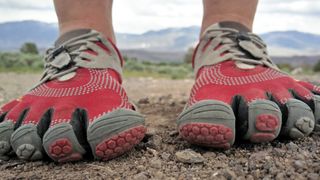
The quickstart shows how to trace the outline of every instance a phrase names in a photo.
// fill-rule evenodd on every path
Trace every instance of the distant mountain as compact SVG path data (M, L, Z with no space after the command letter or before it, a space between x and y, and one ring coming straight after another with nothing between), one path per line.
M43 48L50 47L58 35L58 29L56 24L51 24L42 22L34 21L19 21L17 22L9 22L0 24L0 50L16 50L20 48L23 43L28 42L32 42L36 43L38 47Z
M309 33L305 33L297 31L285 31L283 32L279 31L275 31L277 32L272 32L264 34L261 35L261 36L269 47L269 50L272 55L279 55L283 56L286 54L293 55L291 54L297 55L301 55L320 54L319 52L320 48L320 35L317 35Z
M138 57L147 60L172 61L181 60L181 59L188 48L194 46L197 42L200 30L200 28L196 26L190 26L192 27L176 28L169 28L156 31L150 31L140 34L116 33L117 43L119 47L125 55ZM41 50L51 46L58 35L58 29L56 24L52 24L35 21L20 21L18 22L14 22L0 23L0 51L14 51L19 49L24 42L35 42ZM320 53L320 35L313 34L294 31L285 31L281 32L272 32L260 35L268 45L269 51L272 56L295 56L306 57L310 56L317 57ZM283 60L284 58L279 58Z

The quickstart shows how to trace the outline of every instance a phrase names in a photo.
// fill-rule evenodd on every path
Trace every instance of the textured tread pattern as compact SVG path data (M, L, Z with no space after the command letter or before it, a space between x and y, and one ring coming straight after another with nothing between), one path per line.
M244 139L250 140L252 142L256 143L269 142L277 138L280 132L282 123L282 114L280 109L277 105L277 104L271 101L267 100L257 100L250 102L248 105L248 115L247 119L248 123L248 128L246 134L244 135ZM239 117L242 118L242 119L247 117Z
M147 129L143 126L138 126L125 131L121 133L110 138L108 138L104 140L96 146L95 151L96 157L101 160L106 161L112 159L121 155L130 150L142 140Z
M55 159L58 159L59 162L76 161L81 159L83 155L77 152L73 152L72 147L73 146L71 142L71 141L66 138L62 138L53 142L49 147L49 155Z
M50 128L49 129L45 134L43 138L43 146L45 150L50 157L52 159L58 162L65 162L76 161L81 160L83 156L86 152L85 150L79 142L75 135L74 131L71 125L67 123L62 123Z
M139 143L143 138L147 129L144 126L144 117L135 111L127 109L119 109L103 116L96 120L91 124L89 126L87 132L87 138L92 150L93 154L96 159L102 160L106 160L114 158L130 150L135 145Z
M218 125L202 123L189 123L187 124L182 126L179 130L180 133L182 137L183 138L189 142L193 144L196 144L204 146L219 148L228 149L231 147L231 143L233 140L234 133L232 129L224 126L222 125Z
M42 142L41 138L38 134L36 125L32 124L27 124L29 125L24 125L20 127L12 134L11 139L11 145L14 151L20 159L27 160L38 160L43 158L43 153Z
M282 132L281 132L283 136L286 136L292 139L299 139L309 135L313 130L315 126L315 118L313 113L310 107L306 104L301 101L294 99L289 99L287 103L286 102L286 106L288 110L288 117L285 124L283 125Z
M225 103L219 101L211 100L204 100L206 101L201 101L184 110L179 117L177 121L178 127L179 132L181 137L190 143L205 146L227 149L231 147L235 140L235 117L233 111L231 107Z

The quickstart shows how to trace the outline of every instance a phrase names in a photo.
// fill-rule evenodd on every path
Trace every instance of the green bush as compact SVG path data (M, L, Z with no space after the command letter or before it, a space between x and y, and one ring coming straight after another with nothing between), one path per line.
M190 64L180 63L173 63L165 62L157 63L145 61L140 61L135 58L131 58L125 57L125 64L124 69L125 75L131 76L144 77L168 78L177 79L189 78L192 74L192 69ZM42 71L43 67L43 61L41 56L36 54L26 53L0 53L0 71L5 71L26 72L24 71L33 72L37 72Z
M320 59L315 65L313 69L315 72L320 72Z
M17 71L21 70L21 71L25 70L36 71L34 70L39 70L43 68L43 64L42 57L38 55L34 54L14 53L10 53L6 52L4 53L0 53L0 70L3 71Z
M20 52L26 54L39 54L38 48L37 47L35 43L27 42L25 43L24 43L20 49Z

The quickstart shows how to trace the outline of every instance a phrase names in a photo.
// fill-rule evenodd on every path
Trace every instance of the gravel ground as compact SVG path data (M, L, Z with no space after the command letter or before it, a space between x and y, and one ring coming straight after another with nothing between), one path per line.
M139 180L150 179L271 179L306 179L315 180L320 179L320 134L313 134L309 137L298 141L277 140L271 143L261 144L252 144L245 142L238 142L228 151L219 151L208 148L201 148L187 144L178 135L176 130L175 119L182 110L193 81L189 80L158 80L146 78L134 78L125 80L125 85L131 98L136 100L139 109L146 117L148 132L143 141L129 153L113 160L106 162L97 162L90 160L75 163L57 164L48 160L33 162L26 162L15 159L8 161L0 161L0 179L135 179ZM18 97L38 79L39 75L6 73L0 75L0 105L9 99ZM312 79L315 77L302 77ZM143 86L145 91L140 91Z

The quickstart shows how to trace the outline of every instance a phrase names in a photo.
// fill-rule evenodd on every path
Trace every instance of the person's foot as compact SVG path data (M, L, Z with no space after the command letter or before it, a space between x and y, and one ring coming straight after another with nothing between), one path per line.
M277 67L270 59L267 53L266 46L259 37L249 32L248 29L240 24L232 22L223 22L209 27L204 33L198 46L195 51L193 61L193 65L196 77L196 81L191 91L190 97L186 107L177 120L178 128L180 135L187 141L194 144L219 148L230 148L236 139L242 139L257 143L272 141L280 135L287 138L296 139L308 136L313 130L316 124L319 129L320 109L320 88L308 83L297 81L284 73L280 72Z
M43 158L46 154L55 161L62 162L79 160L90 153L97 159L106 160L116 157L124 153L140 142L145 135L144 118L136 112L134 106L129 102L125 91L122 87L122 57L112 42L103 38L101 34L92 30L75 30L60 37L56 44L56 48L48 49L45 59L45 72L40 82L22 97L0 108L0 158L7 159L14 151L20 159L31 160L37 160Z

